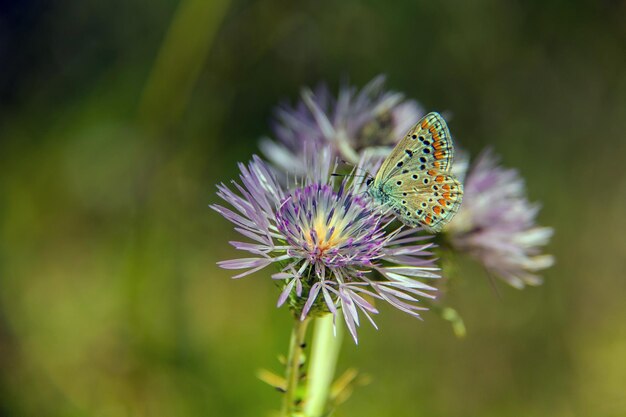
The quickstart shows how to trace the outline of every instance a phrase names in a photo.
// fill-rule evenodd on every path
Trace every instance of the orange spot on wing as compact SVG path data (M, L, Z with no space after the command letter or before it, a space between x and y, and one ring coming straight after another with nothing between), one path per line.
M435 181L440 183L444 181L444 177L442 175L438 175L435 179Z
M437 161L435 161L434 163L433 161L433 166L437 167L437 169L440 165L441 164Z
M431 176L435 176L437 173L437 171L433 170L429 170L428 169L427 174Z
M436 132L436 128L435 127L431 125L428 129L433 136Z
M447 192L443 194L444 199L449 200L451 197L450 193Z
M442 190L443 189L447 191L451 190L450 189L450 185L448 184L446 184L442 186ZM445 195L444 196L445 198Z
M445 154L444 151L438 151L434 153L434 157L437 159L441 159L443 158Z
M438 215L441 213L441 207L439 206L434 206L432 210Z
M438 134L437 133L433 133L432 137L435 142L440 140L440 138Z
M444 199L439 199L438 202L440 205L444 206L446 202ZM437 205L436 207L438 207Z
M421 124L421 126L423 129L427 129L429 125L429 122L427 120L423 120Z
M431 219L430 215L429 215L424 218L424 223L428 224L427 225L431 223L432 221L432 217Z
M433 146L435 149L439 149L443 146L441 142L435 142L434 141Z

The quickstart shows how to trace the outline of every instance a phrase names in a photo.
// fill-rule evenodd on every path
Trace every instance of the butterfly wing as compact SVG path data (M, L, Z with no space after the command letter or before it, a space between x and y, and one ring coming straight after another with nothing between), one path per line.
M388 197L388 201L399 219L406 224L415 227L419 225L432 232L437 232L450 220L459 209L462 199L462 185L450 172L453 156L453 146L452 139L445 121L439 114L432 112L421 119L403 138L384 162L376 176L374 185L380 187Z
M451 136L445 120L436 112L431 112L425 116L409 130L402 140L398 143L392 152L383 163L376 176L377 181L388 178L406 169L409 164L425 169L430 167L438 169L443 172L447 172L450 168L453 158L453 145Z
M444 173L437 169L433 168L423 171L415 171L411 173L401 174L392 177L391 183L388 187L390 199L393 203L393 208L398 218L404 223L413 227L420 225L431 232L438 232L445 224L449 222L459 209L462 201L463 191L462 185L455 177L448 173Z

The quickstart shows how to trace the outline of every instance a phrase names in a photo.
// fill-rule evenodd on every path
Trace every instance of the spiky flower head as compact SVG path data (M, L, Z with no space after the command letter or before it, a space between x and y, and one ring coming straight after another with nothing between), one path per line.
M318 155L321 161L316 172L311 172L300 184L287 188L279 183L271 170L260 158L256 157L247 165L240 164L240 184L233 181L232 189L222 184L218 186L218 196L232 206L233 210L219 205L210 206L235 225L235 230L247 238L246 242L236 241L230 242L235 248L250 253L249 257L219 262L221 268L245 270L233 278L239 278L270 266L275 270L271 277L282 287L277 306L287 302L299 319L328 312L335 316L342 315L353 338L357 340L356 330L361 313L375 325L370 315L378 313L372 301L383 300L415 317L425 308L419 305L420 297L433 298L435 288L420 281L415 278L438 278L434 260L428 250L432 245L427 236L421 235L418 230L391 226L393 219L372 205L369 199L364 198L361 182L345 179L337 184L335 178L331 176L330 151L325 151Z
M473 164L465 179L463 204L455 217L444 229L445 235L454 248L475 258L482 263L487 270L503 279L515 288L522 288L526 285L539 285L542 281L537 272L553 265L554 260L551 255L543 254L541 247L547 244L553 233L553 228L537 226L536 219L540 206L529 202L526 197L524 181L516 170L503 168L499 164L499 159L490 151L484 151ZM462 179L464 173L459 173Z
M325 85L318 87L315 92L305 88L301 94L301 99L295 106L285 105L277 108L273 127L273 131L276 141L265 138L261 142L261 149L270 161L284 172L295 174L306 174L306 168L311 162L308 156L315 155L322 149L330 149L332 155L356 165L364 154L371 157L386 156L393 146L424 113L418 104L412 100L405 100L401 93L384 90L385 78L379 75L360 90L351 86L345 86L340 89L337 97L333 97Z

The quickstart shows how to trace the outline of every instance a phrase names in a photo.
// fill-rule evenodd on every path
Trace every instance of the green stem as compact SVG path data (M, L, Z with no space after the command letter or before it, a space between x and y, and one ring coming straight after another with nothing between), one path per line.
M309 319L300 320L296 317L292 331L286 367L286 388L281 415L283 417L290 417L296 412L296 394L298 390L298 385L300 378L300 367L302 358L307 326L308 326Z
M326 411L334 375L343 336L343 328L341 320L337 320L336 331L336 335L334 334L333 325L333 317L330 313L316 319L308 375L308 381L307 398L305 403L304 414L308 417L322 417Z

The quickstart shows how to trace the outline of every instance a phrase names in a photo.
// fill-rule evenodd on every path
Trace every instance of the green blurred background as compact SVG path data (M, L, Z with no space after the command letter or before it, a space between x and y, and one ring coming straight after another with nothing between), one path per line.
M335 91L343 79L362 86L380 72L388 75L388 86L420 101L427 110L451 111L451 132L473 154L492 144L507 166L518 167L528 182L530 199L544 203L539 222L557 229L548 251L557 257L557 265L545 273L545 286L518 291L499 284L499 299L478 266L464 261L447 299L464 316L469 333L463 341L455 338L448 324L431 312L422 323L384 306L377 331L365 324L357 347L346 339L339 368L356 367L370 374L374 383L358 389L336 415L340 416L626 416L626 174L626 3L618 1L447 1L443 2L309 1L92 0L88 1L2 0L0 10L0 416L261 416L278 407L281 395L254 378L259 367L281 371L275 356L287 349L290 317L286 309L275 309L277 290L262 272L235 282L214 263L236 256L226 242L235 235L229 223L206 206L215 200L215 184L237 176L236 163L258 153L257 138L268 133L273 106L284 99L295 100L301 86L327 81Z

